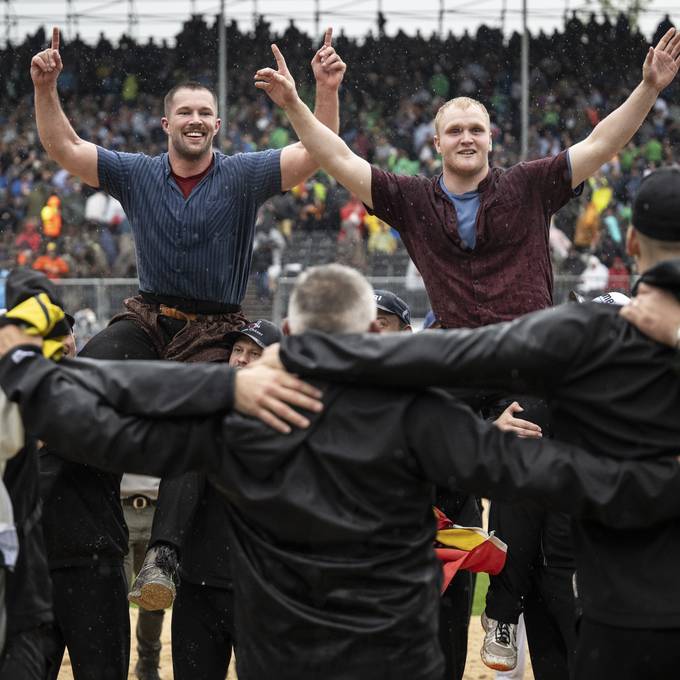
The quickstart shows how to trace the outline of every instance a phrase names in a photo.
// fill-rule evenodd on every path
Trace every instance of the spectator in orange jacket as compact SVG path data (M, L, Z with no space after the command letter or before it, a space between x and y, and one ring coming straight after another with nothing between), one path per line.
M49 242L47 246L45 254L37 258L33 265L33 269L43 272L49 279L57 279L69 273L69 267L67 263L57 252L57 247L55 243Z

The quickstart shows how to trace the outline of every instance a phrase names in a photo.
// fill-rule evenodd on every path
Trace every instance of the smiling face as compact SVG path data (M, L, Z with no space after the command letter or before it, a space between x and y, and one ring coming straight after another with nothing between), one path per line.
M168 135L170 153L185 161L195 162L203 159L211 154L213 140L220 127L220 120L217 116L215 98L208 89L199 89L179 88L167 104L166 114L161 121L163 128Z
M463 108L454 104L447 106L438 114L436 122L437 129L434 140L437 151L441 154L445 171L456 176L468 178L479 177L480 181L487 174L489 166L488 156L491 149L491 135L488 114L481 106L471 104Z

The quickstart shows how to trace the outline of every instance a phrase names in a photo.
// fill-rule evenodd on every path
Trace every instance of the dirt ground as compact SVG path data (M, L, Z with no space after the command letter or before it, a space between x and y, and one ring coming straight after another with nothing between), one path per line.
M495 673L482 664L479 654L482 638L482 629L477 615L471 619L468 652L468 658L466 671L464 676L465 680L494 680ZM163 649L161 661L161 680L173 680L170 650L170 617L166 616L164 621L163 636ZM73 680L69 659L65 657L58 680ZM136 662L136 646L133 641L130 668L130 680L134 679L134 666ZM137 613L137 609L131 608L131 628L134 632ZM529 663L523 680L534 680ZM228 680L238 680L232 664L229 671Z

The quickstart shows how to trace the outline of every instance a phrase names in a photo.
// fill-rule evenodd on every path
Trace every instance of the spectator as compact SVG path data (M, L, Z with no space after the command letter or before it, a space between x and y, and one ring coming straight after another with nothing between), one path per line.
M623 260L620 256L615 256L612 264L609 268L608 275L608 281L606 286L606 290L620 292L626 294L630 294L630 273Z
M368 240L368 250L370 254L382 253L390 256L394 254L397 248L397 241L392 232L390 226L381 220L377 220L377 228L372 230Z
M37 258L33 264L33 269L40 271L47 275L51 279L58 279L63 277L69 273L70 269L65 260L61 257L57 251L57 245L53 242L49 242L46 247L46 253Z
M28 249L34 253L38 253L42 241L42 237L38 231L36 221L33 219L26 219L22 229L15 239L15 246L21 249Z
M51 239L59 239L62 229L61 203L60 198L53 194L48 198L46 203L42 208L40 212L40 217L42 221L43 233L46 238Z

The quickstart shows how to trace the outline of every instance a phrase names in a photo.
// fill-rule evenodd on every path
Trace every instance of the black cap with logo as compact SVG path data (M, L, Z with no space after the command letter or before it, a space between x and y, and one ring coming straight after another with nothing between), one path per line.
M399 317L403 324L410 325L411 321L410 309L406 302L398 296L390 291L377 289L379 290L373 290L377 308L395 315Z
M236 342L241 335L246 336L262 348L281 341L283 335L278 326L268 320L260 319L226 335L226 340L232 344Z

